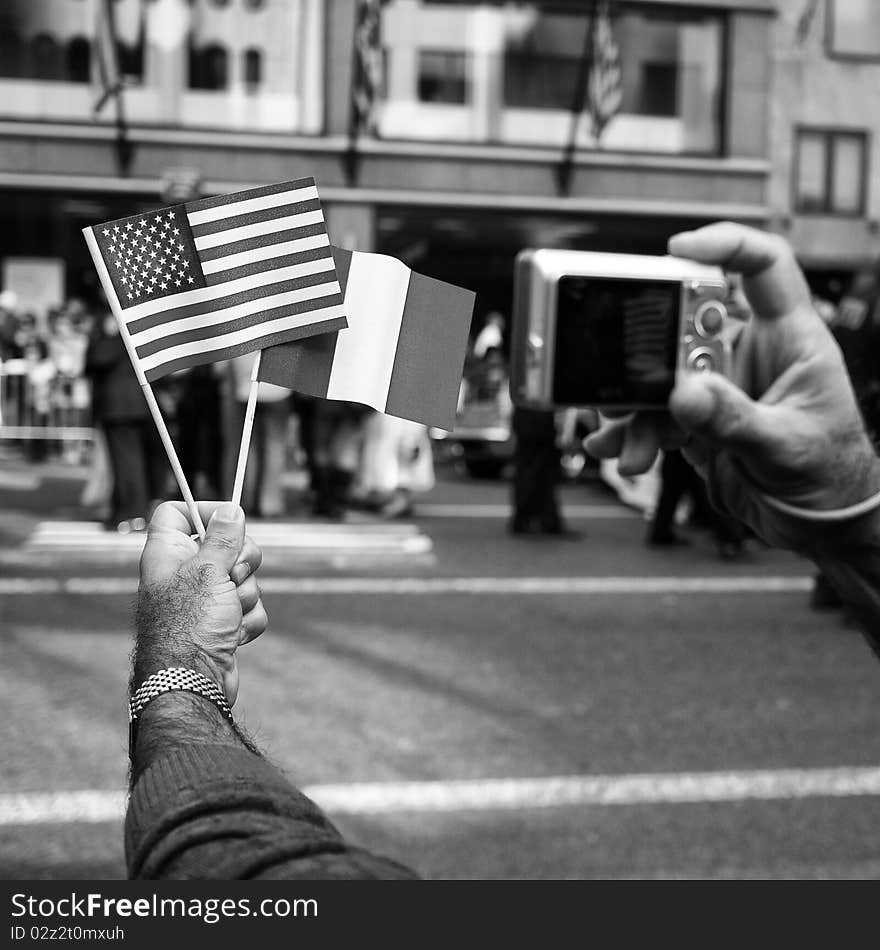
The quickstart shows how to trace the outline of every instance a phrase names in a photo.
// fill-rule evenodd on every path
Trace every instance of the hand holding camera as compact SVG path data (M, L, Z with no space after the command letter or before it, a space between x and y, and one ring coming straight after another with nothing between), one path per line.
M619 457L621 473L635 474L649 469L659 449L678 444L707 481L713 502L748 524L769 543L806 552L833 540L826 523L782 514L767 498L810 512L844 509L869 498L880 490L880 463L865 431L843 360L835 341L811 304L809 291L788 244L779 237L731 223L720 223L672 237L669 252L742 274L744 290L754 313L735 343L729 379L717 372L680 374L669 400L669 413L641 412L609 422L588 440L587 449L600 458Z

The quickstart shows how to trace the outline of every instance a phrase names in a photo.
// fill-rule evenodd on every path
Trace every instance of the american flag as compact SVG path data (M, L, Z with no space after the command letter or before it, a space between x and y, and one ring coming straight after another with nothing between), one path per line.
M597 0L592 23L592 58L588 82L588 92L589 106L595 138L599 140L606 126L621 108L623 95L620 51L614 35L610 7L610 0Z
M179 369L230 358L277 344L347 327L343 304L318 193L312 177L168 207L86 228L82 230L141 382L150 382Z

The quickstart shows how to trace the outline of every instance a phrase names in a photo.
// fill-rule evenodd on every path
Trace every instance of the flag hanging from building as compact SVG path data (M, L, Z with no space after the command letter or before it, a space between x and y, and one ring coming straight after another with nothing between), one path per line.
M346 327L342 293L337 277L315 179L307 178L172 206L82 229L91 254L141 382L150 382L176 370L229 358L277 344Z
M609 0L597 0L592 23L592 53L588 81L588 103L596 141L600 139L606 126L621 108L623 92L620 53L614 34Z
M807 0L800 14L796 25L795 36L798 45L803 45L810 35L819 7L819 0Z
M120 94L122 83L114 18L113 0L95 0L95 42L96 62L94 74L97 96L93 112L97 115L111 98Z
M258 378L316 397L362 403L391 415L450 430L453 426L475 294L471 291L412 272L404 263L386 255L333 249L337 272L343 290L348 329L264 350Z
M357 0L356 21L354 40L353 70L351 88L351 110L350 133L353 138L362 135L374 136L378 134L378 120L377 116L378 102L382 84L383 68L381 42L381 0Z

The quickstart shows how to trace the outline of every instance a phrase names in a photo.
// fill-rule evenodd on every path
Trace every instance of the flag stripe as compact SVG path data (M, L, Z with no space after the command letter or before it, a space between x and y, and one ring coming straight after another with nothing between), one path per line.
M474 292L414 273L409 283L384 410L390 414L444 428L454 419L463 366L470 320L453 319L458 314L473 312Z
M255 347L253 339L211 350L197 350L195 354L185 355L156 366L145 374L147 380L151 382L177 370L216 361L229 359L252 352L257 348L267 348L298 340L323 339L324 335L335 336L335 332L346 327L346 321L341 308L315 314L322 322L322 336L312 337L315 331L312 323L292 328L288 327L282 330L258 336L259 345ZM323 334L324 329L331 332Z
M299 277L311 272L329 269L325 259L275 270L222 283L176 294L172 297L131 307L125 311L126 322L130 327L142 328L139 320L169 313L173 315L167 319L176 319L173 314L195 305L200 307L214 301L220 301L233 295L250 293L260 287ZM173 302L174 306L169 306L169 300ZM223 306L222 302L216 306Z
M220 233L251 224L275 220L286 216L321 210L321 204L319 199L315 199L293 203L286 203L280 206L252 212L240 214L198 225L191 225L191 231L194 238Z
M344 313L343 307L337 304L327 307L325 313L312 308L306 313L285 316L271 321L260 321L254 325L223 336L213 336L209 339L213 349L227 348L252 343L266 336L306 326L313 332L312 328L319 313L324 320L333 317L342 317ZM168 348L141 360L141 365L147 374L158 367L173 361L185 358L201 360L201 356L207 350L204 341L196 341ZM197 365L196 361L189 365ZM327 298L328 303L333 299Z
M306 301L334 294L341 296L338 285L329 272L277 285L277 292L253 297L234 306L225 306L206 312L201 310L179 319L162 321L132 334L134 342L139 346L155 340L159 342L173 334L199 326L212 327L224 322L294 301Z
M235 253L221 254L212 259L206 260L207 255L215 252L203 252L202 268L209 284L232 278L224 276L213 277L208 275L219 274L263 261L276 258L283 259L291 255L304 260L314 259L303 253L318 248L322 249L322 256L330 255L330 242L323 225L310 225L297 231L301 236L293 240L277 242L262 246L257 246ZM253 272L248 266L248 273Z
M319 210L288 216L270 221L247 225L230 229L221 233L203 236L194 240L197 251L206 250L248 239L295 229L312 224L323 223L323 213Z
M261 212L289 204L294 204L318 199L317 189L312 185L306 187L288 190L269 195L235 201L209 209L195 210L192 203L186 206L187 214L191 226L203 226L235 216Z
M221 339L228 334L269 323L281 317L307 313L330 306L342 306L343 296L331 289L335 284L319 288L320 293L304 297L304 292L298 291L279 295L266 301L259 301L247 308L241 308L242 312L224 310L217 315L221 318L209 323L199 318L169 327L169 331L151 339L142 340L137 337L133 339L138 356L143 359L165 351L171 351L180 345L213 339Z
M187 204L186 209L188 213L197 213L201 211L233 204L245 199L254 199L266 196L292 191L315 185L314 178L310 177L267 185L240 192L200 199Z
M206 282L208 286L214 286L224 282L258 274L296 264L328 259L332 256L327 238L325 234L321 245L292 254L272 257L267 259L257 259L239 266L226 269L206 276ZM249 251L242 256L247 259Z
M344 334L339 334L328 386L328 398L360 402L380 410L384 409L411 270L397 259L381 254L353 254L347 281L346 300L369 301L370 320L352 321Z
M286 244L309 236L309 231L321 228L322 234L325 230L323 223L318 224L236 241L228 245L203 250L199 252L199 257L202 264L232 255L262 248L272 248L271 254L276 250L274 246L278 244Z

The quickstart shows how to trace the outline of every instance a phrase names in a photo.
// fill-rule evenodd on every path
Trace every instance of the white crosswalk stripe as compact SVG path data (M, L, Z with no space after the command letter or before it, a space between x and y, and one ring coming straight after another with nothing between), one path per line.
M367 523L355 524L322 524L296 521L268 522L253 520L248 524L248 531L264 552L315 555L358 554L381 557L416 557L430 555L433 549L432 540L412 524ZM21 549L25 561L30 556L41 555L59 557L76 553L84 557L122 561L135 561L140 555L146 536L142 533L123 534L105 530L97 522L45 521L36 525ZM6 563L16 558L7 552Z
M848 767L613 775L581 775L519 778L308 785L302 791L332 815L439 813L560 808L716 803L880 796L880 767ZM0 827L57 823L93 823L121 821L127 798L121 791L84 790L41 793L9 793L0 795Z
M369 594L406 596L429 595L531 595L590 596L754 594L802 594L811 590L813 582L810 576L619 577L283 577L263 576L259 583L265 594L288 595L321 595L344 596ZM32 596L55 593L109 595L131 594L137 583L135 576L109 578L93 577L49 578L17 577L0 578L0 595Z

